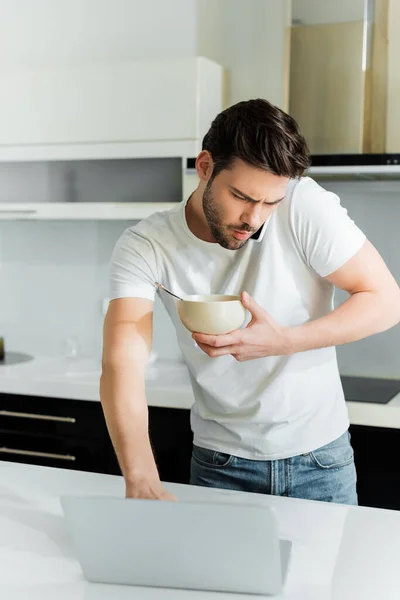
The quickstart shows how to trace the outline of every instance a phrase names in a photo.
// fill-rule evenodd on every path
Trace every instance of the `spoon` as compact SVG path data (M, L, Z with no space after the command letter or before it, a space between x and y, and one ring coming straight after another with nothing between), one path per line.
M157 287L162 290L166 292L176 298L180 300L184 300L182 298L176 295L170 291L164 286L161 284L157 282L155 282L156 287Z

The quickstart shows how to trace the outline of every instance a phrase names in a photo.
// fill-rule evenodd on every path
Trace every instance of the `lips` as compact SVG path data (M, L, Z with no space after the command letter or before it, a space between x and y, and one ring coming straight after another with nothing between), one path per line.
M239 240L244 240L250 237L252 234L248 232L233 230L233 235Z

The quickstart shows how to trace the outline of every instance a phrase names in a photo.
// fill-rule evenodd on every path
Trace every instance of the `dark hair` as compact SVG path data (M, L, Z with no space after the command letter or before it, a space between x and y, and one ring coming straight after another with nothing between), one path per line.
M242 101L226 109L216 116L203 140L202 149L210 152L214 162L212 178L216 177L222 170L229 169L234 159L240 159L252 166L266 170L276 175L294 178L302 176L310 164L309 151L305 140L296 121L282 110L263 99L253 99L246 101Z

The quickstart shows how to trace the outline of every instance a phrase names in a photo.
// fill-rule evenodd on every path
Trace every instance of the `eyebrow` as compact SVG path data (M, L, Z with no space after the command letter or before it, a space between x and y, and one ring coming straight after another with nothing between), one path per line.
M236 193L249 201L259 203L257 202L261 202L261 200L257 200L249 196L233 186L229 186L230 189L236 192ZM284 198L284 197L281 198L273 202L265 202L265 204L272 206L277 204L281 202Z

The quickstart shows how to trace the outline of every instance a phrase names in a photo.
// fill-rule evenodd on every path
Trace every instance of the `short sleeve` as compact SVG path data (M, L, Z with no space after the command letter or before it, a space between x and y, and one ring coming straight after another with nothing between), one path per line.
M365 235L349 216L347 210L341 205L339 197L333 193L325 190L312 180L307 179L299 182L293 193L291 209L292 226L307 263L312 269L322 277L328 276L341 267L360 250L366 239Z
M154 284L157 280L156 258L153 246L149 240L133 228L129 228L124 232L115 245L112 255L110 265L110 300L128 297L136 297L148 299L154 301L156 294L156 288Z

